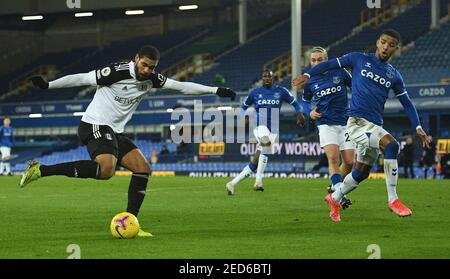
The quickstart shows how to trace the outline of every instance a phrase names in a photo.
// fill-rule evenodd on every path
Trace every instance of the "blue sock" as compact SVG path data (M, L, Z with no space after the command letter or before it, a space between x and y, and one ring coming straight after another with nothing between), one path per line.
M252 171L253 172L255 173L257 170L257 164L255 164L251 162L250 162L248 166L249 166L249 167Z
M340 173L334 173L331 177L332 185L335 185L343 181L342 177Z
M387 159L397 159L397 157L399 153L399 146L398 142L394 140L395 141L392 141L386 145L383 154L384 152L384 158Z
M352 173L352 177L355 181L359 183L364 180L369 176L370 172L362 172L356 169L353 169Z

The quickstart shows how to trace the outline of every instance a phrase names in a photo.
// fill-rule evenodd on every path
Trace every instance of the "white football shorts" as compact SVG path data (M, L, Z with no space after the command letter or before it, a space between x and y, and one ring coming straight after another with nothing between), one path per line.
M355 149L355 145L350 139L346 126L336 125L318 125L320 145L322 148L326 146L331 144L338 145L340 151L345 150L351 149Z
M278 139L278 135L274 133L271 133L269 129L265 126L261 125L256 127L253 131L255 137L257 141L257 147L256 149L261 151L262 154L270 154L274 153L272 151L273 145ZM267 147L263 147L261 144L261 140L264 136L268 137L271 144L271 146Z
M364 164L371 166L375 163L378 157L380 148L379 143L384 136L389 134L386 130L379 126L363 118L349 117L347 124L347 129L350 138L356 145L357 161Z
M7 157L10 157L11 152L11 148L10 147L2 146L0 148L1 156L2 160L3 159Z

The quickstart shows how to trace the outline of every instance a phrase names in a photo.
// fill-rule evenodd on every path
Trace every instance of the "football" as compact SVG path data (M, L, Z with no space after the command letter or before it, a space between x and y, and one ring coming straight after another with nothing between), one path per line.
M137 217L132 214L127 212L123 212L118 214L114 216L111 222L110 227L112 235L116 238L129 239L136 237L139 231L140 227Z

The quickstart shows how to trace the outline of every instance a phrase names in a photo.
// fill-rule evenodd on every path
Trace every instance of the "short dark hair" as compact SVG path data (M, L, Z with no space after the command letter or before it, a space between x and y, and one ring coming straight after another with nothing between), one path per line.
M141 59L141 57L146 57L152 60L159 60L160 58L160 54L159 50L155 47L151 45L146 45L142 47L141 47L138 53L138 55Z
M4 119L8 119L11 120L11 117L9 116L5 116Z
M263 74L267 72L268 73L271 75L273 75L273 71L271 69L267 68L266 67L263 71Z
M387 35L396 39L397 39L399 45L401 42L401 36L399 32L393 29L386 29L381 32L380 37L383 35Z

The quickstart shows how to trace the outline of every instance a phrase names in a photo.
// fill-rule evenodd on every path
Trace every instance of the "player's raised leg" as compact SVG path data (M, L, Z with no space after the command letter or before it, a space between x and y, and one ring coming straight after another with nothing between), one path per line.
M138 216L141 206L147 193L147 188L148 180L151 170L150 166L148 162L142 153L139 149L135 148L125 154L121 160L121 165L132 172L132 176L130 181L128 193L128 197L127 212L131 213L136 216ZM149 237L153 235L140 229L138 235L138 236L143 237ZM120 147L120 141L119 144Z
M384 171L385 177L388 196L388 208L394 213L401 217L411 216L412 211L402 203L398 197L396 189L398 182L398 163L397 159L399 152L400 148L398 143L392 135L386 134L380 141L380 146L383 151L384 157Z
M270 131L266 126L260 125L254 129L254 134L258 142L258 148L261 153L258 160L258 164L256 173L255 178L256 176L254 187L254 191L264 191L262 179L268 162L268 155L272 153L272 145L275 141L277 136L276 134L270 132Z
M346 201L345 196L355 189L356 189L359 184L368 177L370 173L371 165L370 165L357 161L354 168L352 172L348 174L340 185L334 192L327 195L326 200L330 207L330 216L333 221L340 221L339 209L342 208L342 203Z
M267 144L261 143L261 154L259 155L256 173L255 178L254 190L257 191L264 191L263 183L262 180L268 161L268 155L264 154L263 153L265 148L270 148L270 142ZM264 138L263 141L265 140Z
M29 165L23 174L19 184L21 188L32 182L42 177L60 175L77 178L109 179L114 175L116 166L118 159L118 145L117 138L112 129L108 126L100 126L87 123L82 121L79 126L78 133L81 142L86 145L90 156L92 160L82 160L63 163L52 165L43 165L39 162L33 160L29 161Z
M226 184L226 189L228 193L228 195L234 195L234 187L241 181L250 176L251 176L252 173L256 173L259 157L261 152L262 151L258 150L255 153L255 155L250 163L232 180Z
M28 184L42 177L60 175L77 178L110 179L114 174L117 160L115 156L110 154L101 154L96 157L95 161L87 160L82 160L51 165L43 165L39 162L32 160L28 162L28 166L23 174L19 184L20 187L24 187Z
M368 177L372 166L378 157L378 151L379 139L375 136L371 136L372 134L381 135L387 134L387 132L380 127L374 126L364 121L359 121L351 116L348 121L347 129L349 133L350 140L356 144L356 162L352 171L352 172L345 176L343 181L331 195L327 196L327 201L330 206L331 211L330 216L335 219L341 219L336 217L338 214L339 207L336 205L340 205L345 201L344 196L348 194L352 191L364 180Z

